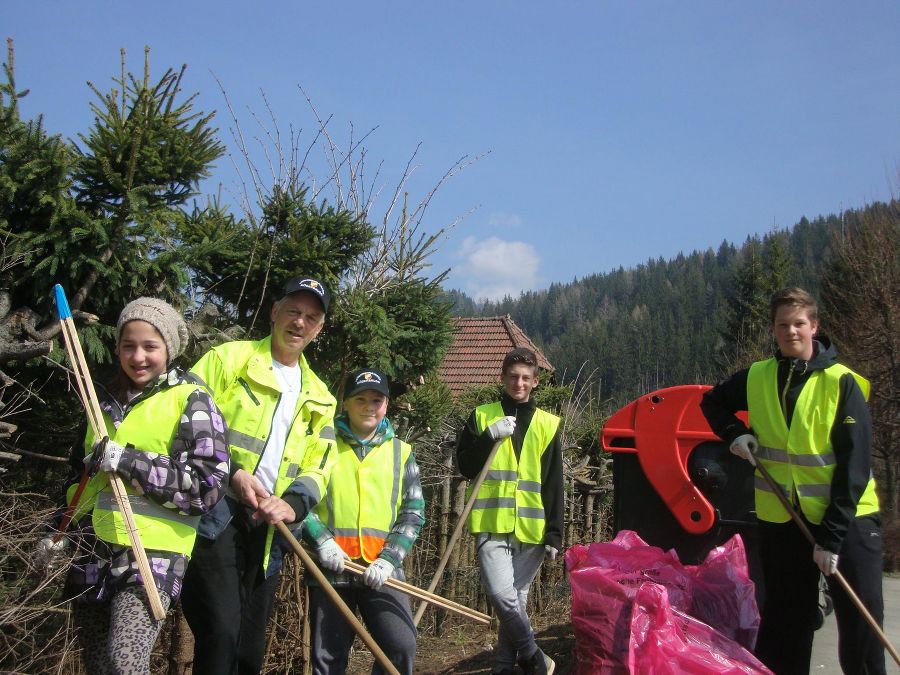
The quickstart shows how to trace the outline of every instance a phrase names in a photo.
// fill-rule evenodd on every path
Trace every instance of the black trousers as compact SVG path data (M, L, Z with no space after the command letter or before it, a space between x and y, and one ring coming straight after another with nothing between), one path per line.
M184 614L195 638L193 673L197 675L256 675L261 672L265 655L265 632L279 584L279 573L265 579L262 564L267 528L264 524L249 531L231 522L214 542L198 536L189 564L181 597Z
M817 618L818 586L820 573L812 558L813 547L805 538L797 525L791 521L781 524L760 522L760 553L765 585L765 595L760 629L755 655L777 675L807 675L809 671L814 631ZM882 543L878 517L859 517L851 524L839 554L838 569L878 623L883 626L882 571ZM839 659L843 672L848 675L881 675L885 673L884 649L874 632L852 602L836 579L828 577L829 590L833 600L839 638ZM807 525L814 533L817 526Z
M336 591L352 611L358 611L368 631L387 657L402 675L413 675L417 632L413 621L408 597L395 590L387 587L375 591L358 583L351 586L335 586ZM309 586L309 611L312 637L311 654L313 675L326 675L346 672L350 650L356 634L347 620L323 590L317 586ZM373 665L371 674L380 675L387 671L376 661Z

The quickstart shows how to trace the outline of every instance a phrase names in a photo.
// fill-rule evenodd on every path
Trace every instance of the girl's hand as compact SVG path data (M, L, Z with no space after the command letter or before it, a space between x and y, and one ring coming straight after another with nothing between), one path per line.
M120 464L124 449L124 447L105 436L92 446L92 452L85 456L83 460L89 475L93 475L96 471L108 472L115 472Z
M66 553L70 546L70 542L67 537L61 536L58 540L53 536L44 536L37 544L33 556L33 561L37 569L41 571L48 572L61 557Z

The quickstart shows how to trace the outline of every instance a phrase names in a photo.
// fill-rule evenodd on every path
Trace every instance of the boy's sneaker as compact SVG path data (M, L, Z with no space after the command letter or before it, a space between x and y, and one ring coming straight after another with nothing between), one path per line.
M541 650L539 648L530 658L524 659L519 661L519 665L523 670L526 675L551 675L555 670L555 662Z

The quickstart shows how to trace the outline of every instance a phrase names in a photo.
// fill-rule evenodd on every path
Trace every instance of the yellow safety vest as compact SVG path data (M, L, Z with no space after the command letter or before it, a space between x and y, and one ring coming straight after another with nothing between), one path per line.
M484 481L479 490L468 520L469 531L473 533L487 532L499 534L513 532L518 540L525 543L543 544L545 524L541 487L541 458L553 440L560 422L560 418L537 408L524 438L518 461L510 437L503 439ZM481 434L490 424L505 416L500 401L475 408L476 429ZM471 492L471 485L467 491L467 499Z
M195 383L182 383L160 391L141 401L128 411L118 428L104 415L107 431L111 439L122 446L129 445L142 452L168 455L189 395L199 388ZM144 548L179 553L189 556L193 548L199 516L184 515L174 508L166 508L144 495L138 495L128 481L124 482L134 516L134 520ZM122 515L114 498L107 473L103 472L91 477L81 497L74 517L78 519L90 510L92 517L92 524L97 537L109 543L130 546L130 542ZM95 440L89 428L85 441L86 452L90 451ZM77 486L72 485L67 492L67 502L72 499Z
M811 523L820 524L830 501L830 490L836 462L831 440L831 432L838 410L841 377L849 373L855 377L864 395L868 399L869 382L843 365L835 364L811 374L796 401L790 427L781 406L781 394L778 390L778 361L772 358L752 364L749 372L747 386L749 422L760 444L756 457L788 495L795 495L803 514ZM757 470L755 477L755 500L757 517L764 521L779 523L790 521L790 515ZM856 508L856 516L877 512L879 508L874 479L870 477L868 484Z
M374 561L378 556L395 521L402 498L402 484L405 466L411 452L411 446L395 437L371 449L361 461L351 447L339 436L337 442L338 456L325 497L314 509L318 517L334 533L336 541L351 558L362 558L368 562Z
M262 457L282 391L273 371L270 336L258 341L236 341L214 347L200 359L190 371L205 382L226 422L230 456L233 468L241 468L253 475ZM274 494L280 497L297 480L304 482L318 501L324 493L337 454L330 451L335 442L333 419L336 401L327 388L309 367L302 354L299 360L302 388L275 482ZM267 570L275 528L269 525L262 567Z

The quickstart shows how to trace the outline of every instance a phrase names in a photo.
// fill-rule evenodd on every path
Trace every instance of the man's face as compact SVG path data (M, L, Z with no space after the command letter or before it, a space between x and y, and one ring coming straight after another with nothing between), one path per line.
M324 323L324 312L321 303L309 293L299 292L286 296L274 304L271 312L272 332L272 355L283 365L294 365L305 348L319 333Z
M508 396L515 401L520 403L527 402L533 389L538 385L538 378L535 373L535 369L529 365L520 363L516 363L509 366L501 376L501 381Z
M347 412L351 429L358 438L365 440L371 436L386 415L388 400L382 393L369 389L360 392L344 400L344 407Z
M818 329L818 322L809 318L808 308L789 305L782 305L777 309L772 329L775 340L783 356L790 358L808 360L812 358L814 351L813 338Z

